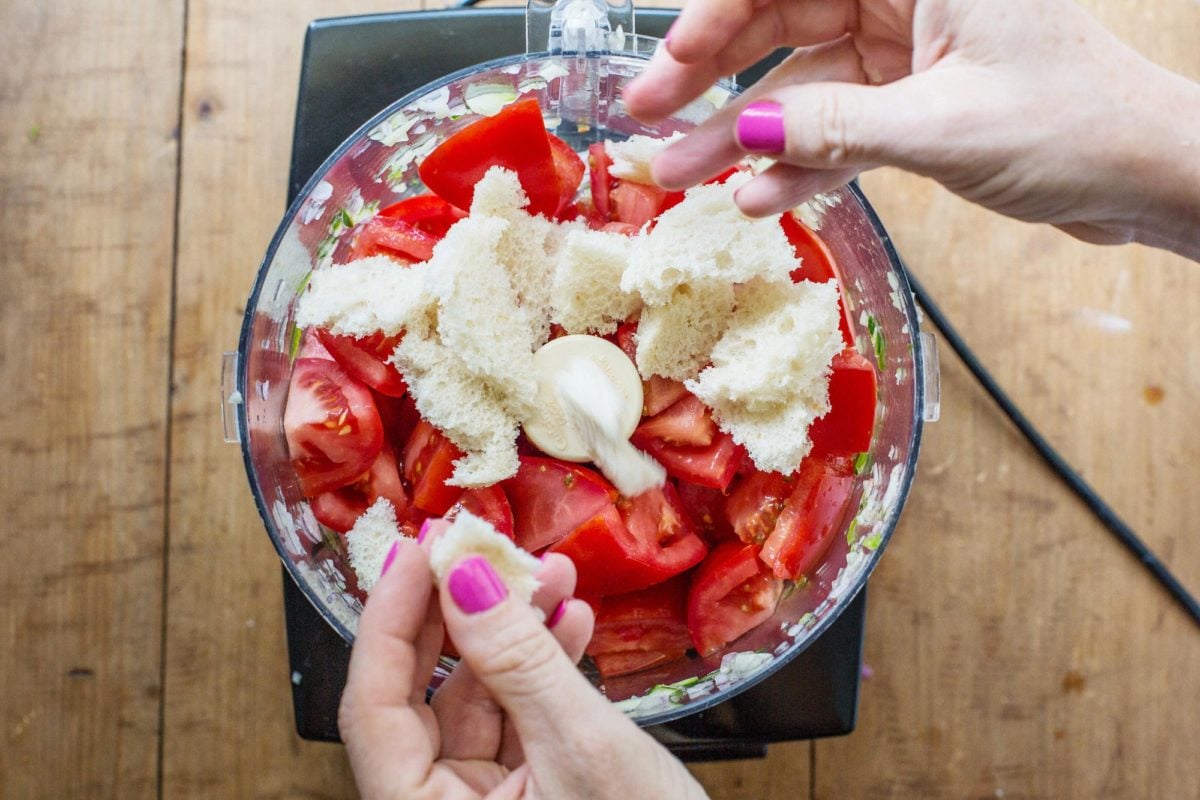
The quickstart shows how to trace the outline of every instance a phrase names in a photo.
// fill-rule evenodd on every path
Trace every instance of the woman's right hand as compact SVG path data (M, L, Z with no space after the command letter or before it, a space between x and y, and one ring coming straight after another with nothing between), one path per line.
M1101 244L1138 240L1200 259L1200 86L1151 63L1119 41L1070 0L690 0L645 74L628 86L624 98L630 113L647 120L662 118L696 97L719 77L739 72L780 46L798 50L747 93L658 157L653 167L655 179L667 188L681 188L710 177L749 152L769 155L780 162L738 191L737 202L748 215L776 214L875 166L894 165L933 178L967 199L1021 220L1051 223L1084 240Z

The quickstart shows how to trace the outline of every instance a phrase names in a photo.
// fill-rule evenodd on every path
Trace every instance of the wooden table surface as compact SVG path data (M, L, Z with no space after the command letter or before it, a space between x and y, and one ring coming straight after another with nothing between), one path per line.
M0 577L0 798L329 798L355 795L342 748L300 741L293 732L277 561L252 504L237 447L222 444L218 410L220 353L235 346L245 297L283 207L301 42L310 18L418 7L413 0L125 0L0 0L0 327L0 377L8 399L0 408L3 565ZM1049 473L948 352L943 352L943 419L929 429L910 506L872 584L859 724L848 738L774 746L767 760L710 764L694 768L715 798L1200 798L1200 631ZM901 251L1020 404L1192 589L1200 592L1199 522L1200 266L1137 246L1103 250L981 212L926 181L885 170L863 181ZM1127 42L1167 66L1200 80L1200 5L1194 0L1087 0L1086 5Z

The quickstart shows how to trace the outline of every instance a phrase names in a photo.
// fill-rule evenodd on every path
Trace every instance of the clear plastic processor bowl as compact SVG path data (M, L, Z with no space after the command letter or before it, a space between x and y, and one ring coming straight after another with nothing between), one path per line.
M416 166L437 144L483 115L491 115L520 96L538 98L549 129L579 151L598 141L640 134L663 136L692 128L729 100L737 89L723 83L663 123L646 126L625 114L620 89L643 69L658 40L630 35L633 10L580 1L530 10L531 41L551 44L547 51L497 60L443 78L393 103L346 140L313 176L284 217L270 245L248 300L237 354L227 354L223 384L226 438L240 442L251 487L269 536L292 577L323 618L345 639L352 642L362 603L345 588L351 571L336 536L324 533L301 494L289 457L282 423L292 362L299 337L292 318L311 271L346 259L353 228L398 199L424 191ZM603 682L592 670L588 675L635 720L648 726L708 708L766 677L801 652L825 630L862 588L894 531L913 478L923 421L937 417L937 368L931 338L919 333L917 312L901 263L874 211L853 184L810 202L802 214L828 245L842 274L859 350L878 364L879 386L876 433L864 464L841 533L808 580L788 589L772 618L710 657L686 659L664 667ZM433 680L436 687L453 665L444 659Z

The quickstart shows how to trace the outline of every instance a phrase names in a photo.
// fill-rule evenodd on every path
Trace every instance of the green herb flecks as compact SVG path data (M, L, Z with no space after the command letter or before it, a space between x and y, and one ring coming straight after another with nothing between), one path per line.
M858 521L855 517L851 522L847 529L846 538L848 545L852 546L855 544L857 537L857 531Z
M853 463L855 474L860 475L870 468L872 460L869 452L864 451L857 454Z
M289 361L295 361L299 351L303 337L303 330L293 324L292 327L290 348L289 351Z
M866 327L876 356L877 364L881 369L885 366L887 352L885 339L880 325L874 315L866 314Z
M355 224L351 215L345 208L341 208L332 217L329 230L332 237L339 237L348 230L354 227Z
M35 144L41 138L42 128L40 124L34 124L29 129L27 133L27 139L30 144Z
M878 549L882 542L883 535L879 532L875 532L865 538L863 542L863 548L868 551L874 551Z

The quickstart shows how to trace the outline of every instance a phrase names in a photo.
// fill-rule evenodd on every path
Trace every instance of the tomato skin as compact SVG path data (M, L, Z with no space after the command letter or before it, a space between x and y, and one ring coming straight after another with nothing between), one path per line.
M756 471L739 481L730 492L725 508L728 520L738 538L748 544L761 545L773 531L788 499L791 495L796 483L795 478L775 472L760 472Z
M555 213L558 218L570 217L569 209L581 184L586 168L582 160L565 141L554 135L546 133L559 183L559 197L558 206Z
M715 548L692 575L688 598L688 627L693 643L701 656L710 655L768 619L773 613L782 591L782 581L774 577L758 559L758 547L737 541L728 541Z
M421 179L430 190L460 209L469 209L476 184L491 167L498 166L514 171L529 199L528 209L531 214L554 215L559 207L560 191L559 180L541 110L535 99L524 99L505 107L496 115L477 120L446 139L425 158L418 170Z
M616 221L628 224L640 229L659 215L664 204L667 192L659 187L628 181L617 181L615 186L611 189L609 200L613 217Z
M313 328L309 328L304 333L297 356L298 359L311 358L331 360L336 360L321 342L317 329Z
M711 546L735 537L734 530L727 518L726 508L729 498L721 491L680 481L676 487L682 506L699 534Z
M329 354L354 378L382 394L394 397L403 397L407 392L407 386L396 366L388 361L403 335L385 336L381 331L366 337L336 335L325 329L318 329L317 336Z
M530 552L536 552L559 541L618 499L617 491L599 474L584 467L550 458L521 455L518 474L500 483L513 511L515 543Z
M791 279L795 282L806 280L817 282L837 281L839 289L840 327L844 341L849 348L854 346L853 329L848 309L841 290L844 285L841 280L833 256L819 236L796 218L792 212L784 212L780 218L780 224L801 265L791 273Z
M723 491L728 488L742 460L743 449L735 444L731 436L723 431L717 430L710 445L697 447L685 446L673 446L655 438L638 435L637 430L631 440L634 445L648 453L663 465L668 474L680 480Z
M610 201L611 181L609 170L612 162L602 141L588 146L588 163L590 175L590 192L594 211L601 220L612 221L612 210Z
M855 481L853 471L838 463L812 456L803 462L797 474L795 486L772 532L763 545L760 558L778 578L796 579L808 572L824 554L840 529L840 523L846 512Z
M854 454L869 450L874 430L877 399L877 373L870 361L853 349L847 349L833 358L829 389L831 409L826 415L816 420L810 427L809 433L815 452L840 454Z
M610 505L551 547L552 551L568 555L575 564L578 573L577 592L592 596L604 596L635 591L661 582L689 569L704 558L707 547L690 526L690 522L678 506L678 499L653 490L630 500L622 499L620 506Z
M716 432L716 427L707 408L702 401L689 393L672 405L654 416L642 421L637 428L635 434L641 438L657 438L669 445L681 446L704 447L711 444Z
M426 420L420 419L405 447L403 457L405 477L413 488L412 502L416 508L433 516L443 516L459 498L463 491L461 487L450 486L445 483L452 476L454 469L453 462L463 456L462 451Z
M381 255L393 257L405 262L423 262L432 257L434 247L441 238L417 228L397 218L377 216L365 224L357 234L351 254L352 260Z
M419 230L442 239L453 224L466 217L466 212L454 206L434 194L426 193L404 199L379 211L379 217L395 218Z
M310 505L318 521L335 531L343 534L350 529L361 515L382 496L391 503L398 520L404 520L410 503L400 478L395 455L389 444L385 441L368 471L350 484L311 498Z
M373 392L373 397L383 425L385 438L396 453L402 453L420 417L412 397L407 394L402 397L393 397Z
M379 453L383 443L382 424L369 389L351 377L332 359L298 359L294 363L284 417L284 427L290 453L303 495L310 498L348 484L366 471Z
M594 632L585 652L592 656L602 675L608 679L671 661L683 656L691 645L687 624L686 605L689 582L688 575L682 575L640 591L606 597L598 602Z
M486 487L466 489L444 516L451 521L460 511L465 510L490 523L497 531L510 539L514 539L514 517L509 503L505 494L498 484Z
M650 417L657 415L690 394L682 382L655 375L651 377L643 381L643 414Z

